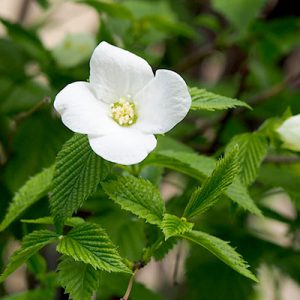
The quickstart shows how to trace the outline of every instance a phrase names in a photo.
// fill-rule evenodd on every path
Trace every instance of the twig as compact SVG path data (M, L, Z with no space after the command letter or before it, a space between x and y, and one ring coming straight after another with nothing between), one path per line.
M45 105L50 103L51 100L49 96L46 97L34 105L33 107L26 111L24 111L15 116L14 120L13 118L14 124L15 126L19 125L19 123L33 114L40 109Z
M250 98L248 102L249 104L254 106L261 103L278 94L285 89L287 84L287 80L285 80L283 81L278 83L265 90L251 98Z
M200 48L189 56L184 59L174 67L175 70L180 73L185 71L192 67L210 53L211 53L215 46L214 42L209 44L207 44Z
M18 22L22 24L25 20L28 12L31 0L23 0L23 1L21 5L18 18Z
M272 97L275 96L284 90L286 87L299 79L300 73L297 74L292 76L289 76L282 80L282 81L275 84L269 88L260 92L249 99L248 103L253 106L255 106L261 103L262 103Z
M181 243L180 245L179 243L178 248L176 255L175 265L173 275L173 285L176 286L179 284L178 281L178 276L179 266L181 258L181 254L182 250Z
M286 164L291 164L300 162L300 157L294 156L283 156L269 155L271 156L267 156L264 161L265 163L269 163Z
M127 289L124 296L119 300L128 300L132 289L133 284L137 270L135 270L130 279L128 285Z
M4 165L6 163L7 159L7 157L2 143L1 142L0 140L0 166Z

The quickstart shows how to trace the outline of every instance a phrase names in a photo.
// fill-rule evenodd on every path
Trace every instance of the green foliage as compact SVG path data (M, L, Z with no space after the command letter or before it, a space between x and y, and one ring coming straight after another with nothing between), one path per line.
M102 183L102 186L105 192L111 199L121 206L122 209L128 210L134 214L140 217L145 219L148 223L153 224L159 225L162 221L165 208L163 200L160 195L159 191L152 185L150 181L136 178L132 176L123 177L119 176L116 180L111 180L111 181Z
M244 31L252 20L257 17L263 6L267 1L265 0L242 0L244 1L236 0L227 0L226 2L221 0L212 0L213 7L219 12L223 14L235 27L238 30Z
M40 199L49 191L53 175L54 167L49 168L44 170L27 181L23 187L16 193L10 204L7 212L5 216L0 225L0 231L2 231L6 228L23 213L23 212Z
M264 287L240 275L256 280L242 257L221 238L235 244L254 270L263 265L275 279L273 294L283 294L281 280L289 277L298 282L300 277L299 252L297 248L300 207L300 172L299 153L284 150L276 129L286 118L300 113L299 98L299 47L300 25L296 1L236 0L181 1L163 0L72 0L72 6L89 10L95 26L90 34L72 31L72 35L58 35L57 45L49 44L50 30L64 32L61 21L50 28L57 13L64 14L68 9L63 1L38 0L28 6L29 1L24 1L20 10L10 12L10 19L0 18L3 31L0 40L0 268L3 272L1 282L23 263L27 264L25 280L30 290L10 295L10 286L15 289L15 280L0 284L0 298L6 300L65 299L61 287L75 300L96 298L102 300L123 298L133 271L151 261L164 259L172 248L183 239L190 240L188 255L177 255L175 268L185 264L184 273L176 288L169 278L177 273L170 264L156 278L156 293L134 281L129 300L159 300L172 298L196 300L251 300L260 298L258 290ZM123 166L107 162L92 152L87 136L77 134L63 146L71 136L53 108L53 99L62 88L75 81L89 81L89 56L100 41L105 41L130 51L146 59L154 70L163 69L174 70L185 79L192 99L191 112L166 135L157 135L157 147L142 163L132 166ZM270 221L280 222L286 228L285 245L281 246L281 233L269 225ZM22 246L11 257L5 268L13 240L23 239ZM31 5L43 9L41 18L32 18ZM76 29L77 16L71 14L65 18ZM262 220L248 214L262 215L258 205L266 217ZM57 247L50 246L40 253L41 248L53 242ZM56 226L57 233L44 230ZM239 149L236 155L231 152L237 144ZM56 258L59 252L63 254L59 262ZM217 160L225 152L225 159ZM263 283L266 275L260 274ZM219 200L213 209L208 209Z
M38 231L35 231L30 234L26 235L22 242L21 248L14 253L10 258L7 266L4 271L0 277L0 282L2 282L12 273L24 263L32 256L38 251L45 246L57 240L58 236L53 232L46 230L42 230Z
M226 242L218 238L203 232L199 231L191 231L182 235L182 237L193 242L198 244L202 246L212 253L229 266L235 270L239 273L250 279L257 282L257 278L255 276L252 272L248 270L248 266L241 256Z
M243 184L247 186L251 184L256 179L258 170L267 152L267 147L268 147L266 139L262 134L258 133L245 133L247 134L238 135L234 137L228 145L226 149L230 151L233 146L238 145L239 149L238 158L241 166L240 171L240 179Z
M130 223L128 219L123 220L122 225L118 229L116 236L116 242L119 247L119 251L122 256L130 260L134 261L138 261L142 255L143 249L145 245L145 238L144 227L141 221L133 219ZM112 222L116 222L115 218Z
M52 300L54 297L54 290L48 289L37 288L37 289L19 293L10 295L2 298L2 300L38 300L42 299L47 300Z
M76 261L82 262L86 264L90 264L93 268L111 272L126 272L130 273L130 271L123 262L115 247L104 230L96 224L89 223L85 223L74 227L67 235L60 236L57 251L63 254L71 257Z
M200 181L206 178L211 173L215 166L215 162L213 158L208 157L191 152L176 151L168 150L162 150L150 155L148 159L144 163L148 165L149 164L165 167L179 172L195 178Z
M246 210L256 215L261 216L262 214L260 210L255 203L252 198L251 198L247 189L240 181L239 177L236 177L232 184L229 186L225 195L234 202Z
M129 277L125 275L121 274L109 273L103 273L101 278L99 291L97 294L97 300L104 300L116 298L119 299L123 296L128 284ZM130 300L163 300L163 297L157 293L149 289L144 285L138 282L135 282L132 288L130 295Z
M109 172L109 164L94 153L90 148L87 137L84 135L75 134L70 140L66 142L62 149L59 153L56 160L53 181L53 187L50 202L51 210L56 226L60 231L64 222L64 221L73 214L96 189L99 182L105 179Z
M1 23L6 27L8 34L14 41L17 44L22 48L31 59L35 59L43 65L48 62L50 57L49 53L44 47L40 40L34 32L27 30L17 23L13 23L3 18L0 18Z
M115 2L111 2L99 0L74 0L74 2L83 3L88 5L96 9L97 11L105 13L113 17L124 19L132 19L133 17L130 11L123 5Z
M233 300L250 299L255 297L255 286L252 281L248 280L230 268L221 261L212 256L206 249L202 249L196 244L191 247L191 252L186 262L186 284L187 292L184 296L191 300L221 300L228 299Z
M76 261L69 257L64 256L58 266L59 273L58 274L58 279L60 283L64 288L65 292L69 294L71 299L76 300L90 300L94 291L99 287L100 272L91 266L91 265Z
M175 236L191 231L194 225L193 223L187 222L185 218L178 218L177 216L169 214L165 214L161 225L166 240L173 236Z
M217 162L212 158L187 152L176 152L168 150L164 150L156 153L152 155L146 160L145 164L152 164L169 168L192 177L200 181L205 180L209 176L210 176L214 169ZM236 177L232 184L228 188L226 192L224 193L229 199L238 204L238 205L254 214L261 215L261 213L249 195L248 191L241 183L238 177Z
M49 217L51 216L47 217L44 217L36 219L22 219L21 222L25 223L34 224L53 225L54 223L53 217ZM73 217L71 218L67 218L65 221L65 225L72 227L79 225L85 222L84 219L83 219L79 217Z
M192 102L191 109L194 110L206 110L210 111L221 110L229 109L239 107L244 107L250 109L250 106L246 103L236 99L234 99L209 92L203 89L199 89L199 88L194 87L189 90L192 98Z
M206 178L201 187L196 190L192 195L186 208L184 212L184 217L191 218L203 213L213 205L226 190L233 181L235 177L239 171L239 167L238 156L239 151L236 146L232 151L228 153L225 157L218 162L216 167L213 172L210 176Z

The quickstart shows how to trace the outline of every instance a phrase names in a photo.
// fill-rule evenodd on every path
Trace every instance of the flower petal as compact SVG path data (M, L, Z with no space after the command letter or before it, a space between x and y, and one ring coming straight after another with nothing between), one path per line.
M283 147L294 151L300 151L300 115L296 115L289 118L283 122L283 123L277 130L283 142L284 142Z
M128 95L133 95L145 86L154 76L153 72L149 64L143 59L134 54L120 48L111 45L105 42L101 42L94 51L90 61L90 82L98 98L105 102L110 103L117 101L122 97L126 97Z
M155 78L139 92L133 97L136 102L136 107L138 114L138 120L136 124L136 128L144 132L157 134L166 132L173 128L173 127L185 117L189 110L191 105L191 98L185 81L175 72L167 70L158 70L156 73Z
M101 136L97 136L89 135L89 142L94 152L103 158L109 161L120 164L125 165L129 165L136 164L140 162L145 159L148 154L156 147L156 140L153 134L144 134L134 130L127 128L122 128L119 134L113 134Z
M119 131L119 125L109 117L109 113L110 107L98 100L96 98L92 91L90 84L86 82L75 82L68 85L61 91L57 95L54 102L54 106L57 111L62 117L62 121L68 128L77 133L90 134L105 134L111 132Z

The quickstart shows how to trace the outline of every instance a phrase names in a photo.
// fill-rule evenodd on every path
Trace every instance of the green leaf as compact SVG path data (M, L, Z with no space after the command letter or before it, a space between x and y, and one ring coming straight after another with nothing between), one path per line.
M212 4L215 9L219 12L223 14L238 30L242 31L246 29L252 20L254 20L258 15L263 6L266 2L266 0L226 0L228 1L220 0L212 0Z
M244 107L250 109L252 108L246 103L236 99L234 99L216 94L207 91L203 89L200 89L196 87L193 87L189 89L190 94L192 98L192 102L191 109L194 110L206 110L210 111L221 110L229 109L237 107Z
M55 296L55 291L54 289L50 289L38 288L36 289L9 295L5 297L1 298L1 300L41 300L39 299L48 300L53 300Z
M131 11L121 4L115 2L111 2L99 0L74 0L74 2L77 2L86 4L94 8L99 12L103 12L113 17L124 19L132 19L133 17Z
M162 222L161 227L165 236L166 240L173 236L179 235L192 230L194 224L189 222L184 218L178 218L177 216L169 214L166 213Z
M240 254L235 251L228 243L218 238L203 232L199 231L191 231L182 235L182 237L195 243L199 244L205 248L233 269L244 276L256 282L258 281L256 277L248 268L249 267Z
M126 258L132 261L138 261L141 256L146 243L145 239L144 227L142 221L135 218L133 220L129 220L123 217L123 223L118 229L116 235L115 241L119 248L118 249L121 255ZM116 220L112 220L111 222L116 222Z
M95 268L110 272L125 272L130 273L131 271L126 267L117 251L115 246L113 245L105 231L102 228L95 224L85 223L74 227L66 236L61 236L56 250L61 253L72 257L76 261L80 261L84 263L92 265Z
M174 170L192 177L197 179L201 181L211 174L211 173L215 167L216 161L212 158L208 157L194 153L179 151L163 150L156 153L150 155L144 162L145 165L156 165L165 167Z
M51 60L51 56L48 51L43 45L40 40L34 32L26 29L17 23L13 23L1 17L0 20L7 30L7 32L11 39L18 45L32 58L44 65Z
M5 229L15 220L28 208L44 196L45 196L50 189L52 179L53 175L54 167L52 167L45 169L40 173L36 175L27 181L23 187L16 193L12 201L9 206L8 210L3 220L0 225L0 231L3 231Z
M36 219L22 219L21 222L25 223L34 224L51 225L55 224L54 223L53 217L47 216L49 217L43 217ZM66 225L72 227L74 227L81 224L85 222L84 219L83 219L79 217L74 217L66 219L65 224Z
M99 279L100 271L94 269L91 265L76 261L69 257L64 256L58 266L59 273L58 274L58 279L60 283L64 288L65 292L69 294L71 299L76 300L90 300L94 291L98 288L99 284Z
M25 237L22 242L21 248L15 252L10 258L7 266L3 273L0 277L0 283L2 282L12 273L24 263L32 256L38 251L45 246L57 240L58 237L56 233L46 230L41 230L39 231L35 231Z
M58 230L62 228L64 221L80 208L89 195L95 192L98 185L108 174L110 169L109 164L93 152L90 147L87 136L78 134L75 134L72 138L65 143L62 149L57 156L53 182L53 189L50 201L51 212Z
M213 205L214 205L222 194L226 191L228 187L233 181L239 171L238 154L238 148L234 148L232 151L227 154L224 158L219 161L211 176L207 177L200 188L197 189L192 195L186 208L184 212L184 217L191 218L203 213Z
M168 151L160 151L154 154L150 155L150 157L144 161L143 165L154 165L163 166L187 175L201 181L205 180L209 176L210 176L214 169L217 162L212 158L199 155L195 153L183 152L177 152L166 150ZM225 194L229 199L238 204L238 205L256 215L261 215L260 211L254 202L249 195L246 187L242 185L238 177L236 177L232 184L228 188Z
M170 251L174 248L178 241L178 238L172 237L170 238L161 244L158 248L153 251L152 255L155 260L158 261L162 260Z
M240 171L240 178L242 183L247 186L251 184L256 179L258 170L264 158L267 153L267 147L268 147L266 139L262 134L258 133L247 133L245 134L237 135L231 140L226 149L226 151L230 151L235 145L239 145L239 151L238 156L241 168Z
M262 214L259 208L258 208L253 200L250 196L247 189L241 182L239 178L240 177L236 177L233 182L228 188L225 194L227 197L237 204L242 207L246 210L256 215L261 216L262 216Z
M115 202L119 204L123 209L127 210L140 217L145 219L148 223L153 224L159 225L161 223L165 209L164 202L160 195L159 191L157 189L150 181L138 178L131 176L123 177L121 176L116 179L111 181L102 183L102 186L107 195Z
M47 9L48 8L50 4L48 0L37 0L37 4L44 9Z

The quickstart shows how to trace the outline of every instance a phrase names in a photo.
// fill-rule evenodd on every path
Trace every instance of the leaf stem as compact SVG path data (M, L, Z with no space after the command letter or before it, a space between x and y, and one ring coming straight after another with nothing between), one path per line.
M133 284L137 270L132 274L132 275L129 281L127 289L124 295L120 300L128 300L133 286Z

